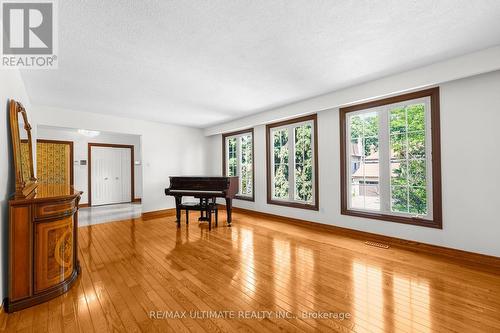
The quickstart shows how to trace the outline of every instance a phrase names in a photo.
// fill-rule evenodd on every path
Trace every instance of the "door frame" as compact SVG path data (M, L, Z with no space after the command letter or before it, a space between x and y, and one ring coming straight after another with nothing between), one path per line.
M73 141L54 140L50 139L37 139L36 142L39 143L48 143L61 144L65 144L69 145L70 149L70 185L74 186L74 158Z
M92 176L91 151L92 147L97 147L120 148L126 148L130 149L131 155L131 199L130 203L134 202L135 190L135 179L134 174L135 176L134 163L134 145L117 144L103 143L90 143L89 141L88 146L88 206L91 207L92 205L92 187L91 182Z

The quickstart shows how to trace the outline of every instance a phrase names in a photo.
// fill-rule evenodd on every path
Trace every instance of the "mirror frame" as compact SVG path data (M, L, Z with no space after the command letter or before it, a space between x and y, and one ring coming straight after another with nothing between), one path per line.
M27 113L22 104L14 100L10 100L10 122L12 143L16 185L15 192L15 198L26 198L33 194L37 186L37 180L34 175L34 166L31 130L32 128L28 121ZM24 182L23 175L21 143L19 128L19 115L22 116L24 123L24 128L27 133L29 149L29 161L30 159L29 171L30 179Z

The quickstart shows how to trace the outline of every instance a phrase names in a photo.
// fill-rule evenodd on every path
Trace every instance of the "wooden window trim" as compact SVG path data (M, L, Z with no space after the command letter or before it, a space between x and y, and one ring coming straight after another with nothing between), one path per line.
M405 94L342 108L339 109L340 125L340 146L341 194L341 214L346 215L400 223L442 229L442 197L441 164L440 129L440 112L439 87L429 89ZM431 111L431 136L432 158L432 190L433 216L432 220L386 214L381 213L358 211L348 209L348 196L346 157L346 146L347 142L346 123L348 113L356 111L415 99L424 97L430 97Z
M246 129L222 134L222 169L223 167L222 173L225 177L227 174L226 169L226 138L229 137L247 133L250 133L252 137L252 195L248 196L236 195L235 199L253 202L255 201L255 161L254 148L255 144L254 139L254 128L250 128Z
M266 158L267 180L267 202L268 204L318 211L319 209L319 189L318 144L317 114L310 115L299 117L266 125ZM313 121L313 139L314 143L313 147L314 159L314 195L315 201L314 205L297 202L284 201L278 200L273 200L272 195L272 168L270 154L270 146L271 140L270 133L273 128L279 127L296 123L304 122L307 121Z

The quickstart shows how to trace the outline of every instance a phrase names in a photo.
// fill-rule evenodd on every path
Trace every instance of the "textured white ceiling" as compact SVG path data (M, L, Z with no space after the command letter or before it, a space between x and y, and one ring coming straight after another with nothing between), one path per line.
M22 71L32 104L112 114L163 122L206 127L366 81L396 73L495 45L500 44L500 0L388 0L384 1L364 0L304 0L223 0L198 1L188 0L153 1L109 0L59 0L59 70Z

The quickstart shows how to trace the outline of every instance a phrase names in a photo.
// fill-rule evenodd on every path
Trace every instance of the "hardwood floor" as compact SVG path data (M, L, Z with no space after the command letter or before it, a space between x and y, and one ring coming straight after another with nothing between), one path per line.
M79 245L82 274L72 290L50 302L11 314L0 313L0 330L7 332L122 332L203 331L226 332L242 331L253 332L281 331L398 332L487 332L500 331L500 276L488 269L394 247L383 249L365 245L362 240L315 228L280 223L270 218L234 213L232 228L218 226L209 232L205 225L194 223L177 231L173 217L162 217L145 220L139 219L88 226L79 228ZM185 313L186 317L165 319L169 310L173 316L181 317ZM331 318L307 318L304 314L311 316L323 315ZM266 317L253 320L242 316L258 316ZM191 316L210 317L202 319ZM226 319L217 317L224 314ZM192 222L196 215L193 211Z

